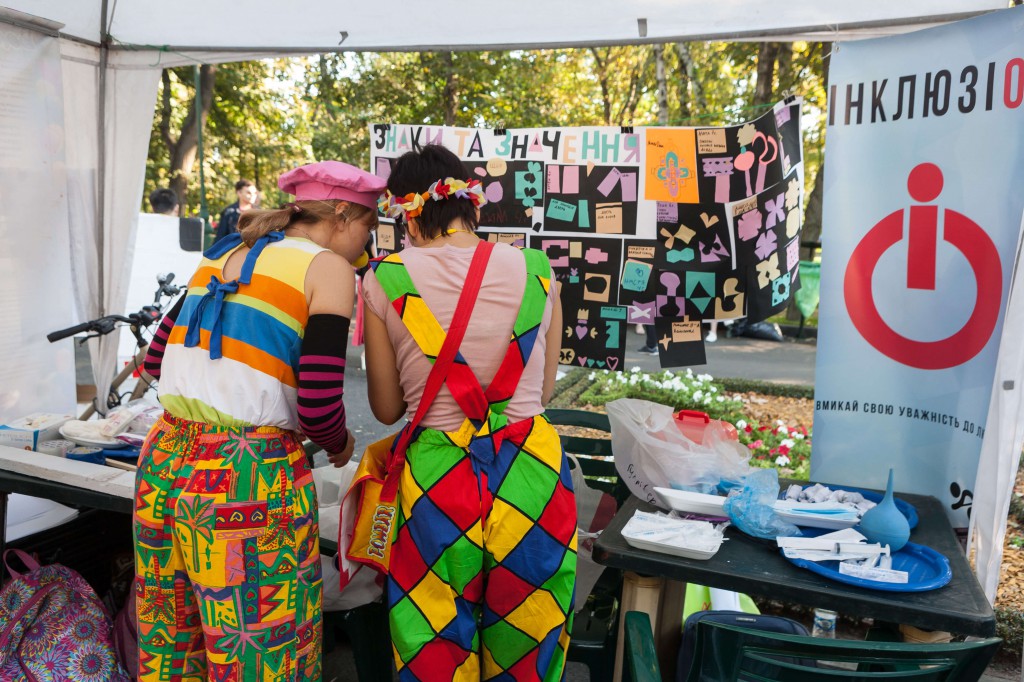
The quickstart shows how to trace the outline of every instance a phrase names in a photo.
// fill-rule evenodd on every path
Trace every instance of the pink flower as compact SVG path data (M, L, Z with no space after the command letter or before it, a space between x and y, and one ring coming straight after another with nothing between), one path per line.
M790 451L790 447L789 447L785 445L780 445L778 449L779 453L785 455L787 455Z
M755 441L749 446L753 449L757 449L760 448L764 446L764 441L761 439L759 439Z

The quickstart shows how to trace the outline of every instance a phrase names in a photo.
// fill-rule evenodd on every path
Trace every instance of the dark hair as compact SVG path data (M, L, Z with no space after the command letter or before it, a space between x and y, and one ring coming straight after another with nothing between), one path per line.
M467 169L454 153L441 145L425 145L419 152L408 152L395 161L387 182L387 187L394 195L401 196L411 193L424 193L434 182L450 177L466 181L470 179ZM477 211L471 200L453 197L442 201L427 200L421 213L417 218L422 236L430 240L441 234L447 234L449 226L460 219L468 229L475 230L478 226Z
M235 184L235 190L236 192L253 185L253 183L246 179L239 179Z
M154 213L163 214L169 214L179 205L179 201L175 192L169 188L158 188L149 194L148 200Z

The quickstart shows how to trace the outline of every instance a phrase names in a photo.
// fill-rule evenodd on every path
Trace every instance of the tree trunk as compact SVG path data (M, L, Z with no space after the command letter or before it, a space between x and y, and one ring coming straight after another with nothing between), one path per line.
M456 115L458 106L457 77L455 70L453 52L449 51L443 54L443 62L445 67L446 79L442 95L444 108L444 124L447 126L453 126L456 122Z
M796 84L796 75L793 68L793 43L778 43L777 62L777 79L780 91L790 91Z
M756 81L753 104L755 106L768 104L773 100L775 67L779 51L779 43L760 42L757 62Z
M189 108L177 140L173 139L170 132L171 103L170 98L170 77L168 69L163 71L163 86L160 128L161 136L168 150L169 162L170 187L176 194L182 207L182 214L187 206L187 191L198 149L198 136L196 116L195 97L200 97L201 123L204 127L212 105L216 71L217 66L204 64L200 68L200 90L189 103Z
M658 120L659 124L665 126L669 124L669 114L667 84L665 66L665 61L666 45L659 45L654 48L656 71L656 79L658 110Z
M603 59L598 48L591 48L591 52L595 59L596 71L602 95L602 99L604 119L604 125L611 125L611 116L612 118L610 95L607 70L608 59L610 51L605 53L605 57Z
M801 240L805 242L820 242L822 233L822 214L824 183L824 157L822 156L815 178L812 190L806 201L805 213ZM830 57L832 49L832 43L819 43L819 49L822 55L822 83L827 85L829 72ZM808 260L812 260L814 255L814 248L801 249L802 256Z
M680 119L683 124L691 118L694 107L701 112L706 112L708 107L705 94L700 81L697 77L695 64L690 54L689 45L685 43L677 43L676 48L680 64L679 74L680 84L679 98L680 102Z

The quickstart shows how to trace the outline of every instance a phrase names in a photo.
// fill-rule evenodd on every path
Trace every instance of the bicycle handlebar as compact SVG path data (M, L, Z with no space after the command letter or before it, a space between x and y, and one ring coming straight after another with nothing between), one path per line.
M61 330L47 334L48 341L52 343L65 338L90 330L92 326L92 322L86 322Z
M173 272L158 276L158 287L153 304L145 306L139 311L126 316L122 315L110 315L86 322L47 334L47 340L52 343L84 332L92 332L100 336L108 334L116 328L118 323L126 323L132 326L132 330L141 346L143 342L140 330L147 327L153 323L159 321L162 308L160 301L163 296L172 297L178 295L183 287L171 284L175 276Z

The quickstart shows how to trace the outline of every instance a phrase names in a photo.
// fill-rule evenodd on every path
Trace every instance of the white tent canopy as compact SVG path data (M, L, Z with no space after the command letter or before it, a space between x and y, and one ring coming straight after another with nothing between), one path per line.
M283 54L316 52L516 49L707 40L841 40L874 37L918 29L1008 7L1006 0L564 0L521 0L483 4L445 0L363 3L329 0L250 0L244 3L198 0L157 3L152 0L2 0L11 10L0 7L1 30L35 30L60 40L66 182L67 218L71 262L77 319L53 319L53 328L124 310L137 216L142 197L150 132L161 69L172 66L242 60ZM99 396L105 396L116 359L117 339L108 334L91 349ZM986 509L985 526L1000 523L1000 509ZM13 215L9 202L0 203L0 226Z
M174 51L290 51L313 52L344 50L510 49L686 40L843 39L891 34L1006 7L1005 0L768 0L525 0L471 3L442 0L411 0L370 4L327 0L250 0L242 4L196 0L181 0L161 7L150 0L8 0L9 7L62 23L62 35L99 44L102 40L101 26L106 25L114 46L167 46Z

